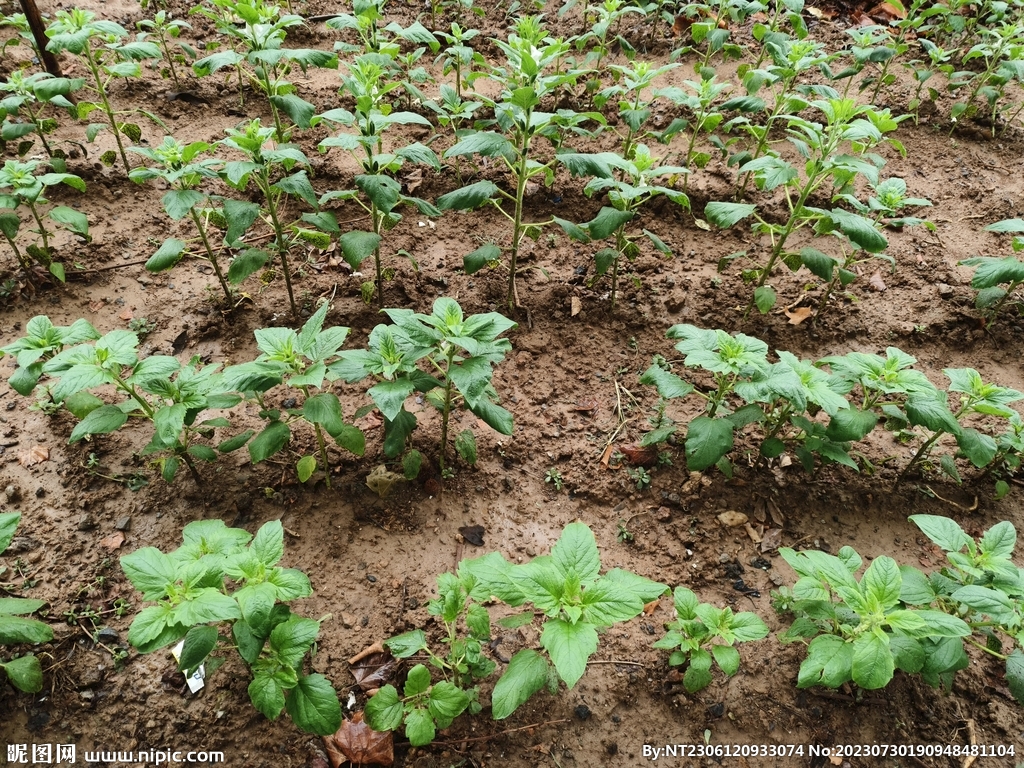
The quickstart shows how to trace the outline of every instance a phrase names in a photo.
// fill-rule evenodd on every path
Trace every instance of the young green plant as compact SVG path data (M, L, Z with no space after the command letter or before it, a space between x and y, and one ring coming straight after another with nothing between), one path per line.
M148 654L182 641L178 669L189 675L202 664L209 675L227 659L215 651L238 652L252 676L247 690L253 706L272 721L285 710L300 729L320 735L333 734L341 725L341 707L330 681L322 675L304 673L305 659L313 653L321 622L293 615L287 603L313 594L309 578L300 570L278 566L284 555L283 529L280 521L267 522L254 537L245 530L226 527L220 519L191 522L183 528L183 545L166 554L153 547L145 547L121 558L121 565L128 578L149 605L135 616L128 633L129 643L141 653Z

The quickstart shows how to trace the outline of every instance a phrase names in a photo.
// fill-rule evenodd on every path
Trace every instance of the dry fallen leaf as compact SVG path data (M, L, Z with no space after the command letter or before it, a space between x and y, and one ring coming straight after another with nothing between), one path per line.
M789 324L795 325L799 325L813 315L813 310L809 307L798 307L793 310L786 309L785 313L789 320Z
M89 309L93 312L97 312L101 309L106 305L106 299L101 299L89 303Z
M29 449L18 453L18 461L24 467L29 468L49 460L49 452L47 447L36 445Z
M643 612L646 615L650 615L654 613L658 606L661 600L657 599L644 605Z
M733 527L742 525L748 521L747 515L733 510L729 510L722 513L717 516L718 520L725 526L729 527Z
M484 546L484 541L485 527L478 525L460 527L458 531L466 542L474 546Z
M393 735L392 731L380 732L374 731L362 721L363 713L354 713L352 720L344 719L337 733L323 738L327 753L333 768L339 768L347 761L356 766L373 765L390 766L394 761Z
M851 20L854 22L855 26L875 26L875 21L861 10L854 10L851 14Z
M381 652L372 654L360 660L358 664L350 666L350 671L360 689L365 692L372 689L379 688L386 683L390 677L396 663L395 659L388 653Z
M619 469L622 463L614 465L610 464L610 460L615 451L615 447L612 443L606 446L600 462L606 469Z
M830 764L836 766L841 766L844 761L843 757L840 755L830 755L829 760Z
M133 320L133 314L131 309L126 309L119 315L119 319L120 319L126 322Z
M906 11L887 2L881 2L869 10L867 14L881 23L888 23L895 20L901 20L906 18Z
M641 446L634 444L626 446L619 445L617 448L625 457L628 462L633 466L642 466L649 467L653 466L657 463L658 453L656 446Z
M100 540L99 545L112 551L119 548L125 541L124 533L117 531L112 534Z
M571 316L574 317L580 313L582 309L582 303L580 299L576 296L572 296L570 301L571 309Z
M763 554L777 549L781 546L783 530L780 528L773 528L765 531L760 544L760 549Z
M387 470L385 465L378 465L367 477L365 482L367 486L382 498L386 497L395 482L401 479L401 475Z
M869 287L876 292L884 292L887 288L879 270L877 270L869 277Z

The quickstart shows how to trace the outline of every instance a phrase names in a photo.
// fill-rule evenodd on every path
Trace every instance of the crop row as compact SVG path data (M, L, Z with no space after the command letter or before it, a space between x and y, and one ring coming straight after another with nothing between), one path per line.
M277 257L295 314L289 253L337 242L353 270L372 255L376 279L363 285L364 298L384 303L386 235L410 205L426 216L490 206L512 225L509 241L486 243L464 257L465 272L500 266L508 275L508 305L516 306L521 245L548 226L558 226L570 239L594 245L595 280L610 273L613 309L621 266L636 258L644 241L668 256L672 248L652 230L634 228L643 208L660 197L689 211L688 177L708 164L716 151L737 173L735 200L710 202L697 225L728 227L751 218L754 238L771 244L723 257L721 270L742 258L742 277L754 287L748 310L769 311L777 301L770 277L780 261L793 270L805 267L823 283L816 316L857 277L856 265L872 258L890 262L886 230L931 223L912 214L930 202L910 195L903 179L880 176L886 160L874 150L887 146L904 151L893 135L906 116L855 101L848 93L860 73L876 73L860 83L862 89L892 82L888 69L913 33L929 51L928 35L965 42L992 32L918 3L889 27L856 28L849 51L832 53L808 38L799 3L779 6L768 23L754 22L755 55L731 42L729 28L766 9L756 2L687 7L693 44L676 52L696 55L695 78L667 88L658 85L679 63L656 67L637 59L601 68L622 18L643 9L611 1L593 11L594 28L569 40L551 37L539 15L516 18L506 39L491 40L504 59L494 64L472 45L479 32L453 24L450 32L433 33L420 23L384 25L383 2L356 2L353 14L339 14L326 23L360 40L337 44L346 57L340 91L354 106L319 113L286 77L296 67L338 68L336 52L284 47L287 31L304 21L267 3L219 0L195 9L212 20L225 40L204 59L193 52L195 74L232 73L266 97L273 126L255 120L233 129L215 145L167 138L158 146L125 146L141 139L141 128L109 100L112 80L141 76L140 62L170 55L169 43L185 28L161 11L134 40L123 27L82 10L60 11L47 31L50 50L77 56L91 76L77 79L15 72L4 86L2 137L25 155L38 137L51 160L7 161L0 179L0 228L26 270L37 263L62 280L66 270L52 251L44 219L45 189L60 184L86 188L46 137L56 129L52 108L66 109L79 121L96 111L106 120L86 127L89 142L106 128L112 132L121 162L135 182L159 181L168 188L161 201L172 220L191 219L196 240L167 239L146 266L155 271L168 269L189 253L209 260L229 306L233 286ZM999 112L1007 108L1007 85L1019 75L1024 39L1014 16L1004 9L998 51L985 55L985 72L958 72L953 79L972 92L958 117L984 96ZM556 216L527 221L524 200L531 185L552 185L558 168L588 179L584 191L607 202L590 222L572 222ZM315 191L307 155L292 140L307 130L340 130L318 142L321 153L340 148L360 164L351 189ZM455 174L459 186L432 202L404 194L395 174L408 163ZM977 279L980 289L1011 284L985 306L992 315L1024 277L1024 265L1004 258L999 283ZM421 88L431 75L417 63L429 48L445 76L454 75L432 99ZM745 201L753 185L762 195L783 189L787 208L781 218ZM48 210L50 219L87 239L87 217L66 205ZM370 229L343 232L334 211L347 202L363 207ZM710 62L718 56L753 58L741 67L739 87L720 79ZM400 143L395 126L421 125L435 132L427 142ZM573 148L612 130L617 151L581 152ZM15 242L24 218L35 222L40 240L21 251ZM270 236L270 247L254 247L244 237L260 221ZM500 87L496 98L469 90L481 76ZM551 108L567 94L579 104L581 95L588 109ZM982 54L978 44L958 54L965 65ZM491 160L499 168L497 183L481 173ZM665 108L675 117L665 126L652 117ZM141 154L146 166L131 169L128 152ZM1024 225L1013 219L996 231L1020 231ZM451 145L439 155L429 146L438 138ZM210 188L215 180L236 194L226 196ZM807 84L811 72L824 78L823 84ZM91 100L72 101L83 90ZM812 205L824 195L830 205ZM308 209L294 219L287 212Z
M604 630L634 618L669 591L669 587L620 568L603 573L593 532L580 522L568 524L549 554L515 565L496 552L459 563L456 573L442 574L428 609L442 635L433 641L421 627L394 637L383 643L395 659L422 659L407 671L401 693L382 670L362 714L375 731L403 731L413 747L426 745L463 713L479 714L488 703L480 699L481 685L493 681L489 705L494 720L506 719L544 687L554 694L562 681L571 690L583 676ZM775 611L792 616L789 628L777 636L782 643L805 642L808 650L797 677L797 687L854 685L869 691L887 686L897 669L949 690L956 672L968 666L965 643L1003 661L1010 692L1024 704L1024 657L1021 628L1024 617L1024 571L1011 562L1017 532L1008 521L994 525L976 542L949 518L918 514L910 519L945 553L949 564L930 575L885 556L876 557L858 579L863 560L850 546L833 555L817 550L778 550L799 578L772 595ZM314 593L308 577L300 570L279 566L285 552L281 521L266 522L255 535L209 519L185 525L182 546L168 553L146 546L120 559L125 574L149 605L135 614L127 641L142 654L178 645L178 668L188 676L202 665L209 676L236 650L251 672L248 694L256 709L273 721L285 710L303 731L333 735L341 725L341 706L331 681L321 673L306 674L305 659L313 652L322 622L292 614L288 603ZM692 590L681 586L674 590L675 617L652 647L669 651L668 664L684 667L683 686L692 693L711 685L714 665L730 677L742 666L737 644L766 638L770 629L756 614L703 604ZM40 600L7 597L0 607L0 644L43 643L53 638L49 625L24 616L45 606ZM492 640L492 609L503 614L496 623L508 630L541 621L540 649L519 649L494 681L498 666L485 651ZM0 663L12 685L24 691L40 691L44 675L35 655L25 654ZM10 543L21 514L0 513L0 554Z
M454 472L447 460L451 413L464 408L503 435L513 434L513 415L503 407L492 382L493 369L513 346L501 336L516 325L497 312L465 316L457 301L440 297L429 316L404 309L384 309L392 323L374 327L365 349L341 350L349 329L324 325L330 304L324 303L298 332L285 327L256 330L257 359L225 368L159 355L139 359L137 333L117 329L102 336L85 320L60 328L41 315L29 321L23 338L0 349L19 364L9 382L23 396L37 391L36 407L51 413L63 407L80 420L70 434L70 442L117 431L132 419L147 424L151 437L142 454L150 457L170 483L183 462L198 482L197 461L209 462L247 445L252 462L261 462L287 448L298 424L313 429L317 449L296 462L297 477L304 483L320 468L329 487L331 476L326 437L351 454L363 455L366 437L352 422L376 409L383 421L383 452L388 461L400 461L406 479L418 477L424 456L411 445L418 417L405 406L410 397L421 397L441 415L437 464L444 478ZM1006 494L1024 455L1024 418L1010 405L1024 399L1022 392L984 381L974 368L944 369L949 388L941 389L912 367L916 359L893 346L882 356L854 351L812 362L780 350L772 363L766 343L746 335L679 324L668 331L682 357L672 362L659 355L639 379L659 393L641 446L655 454L667 443L682 444L690 472L715 466L731 476L738 434L749 438L738 443L755 446L747 462L771 462L792 451L809 473L821 462L874 471L872 460L854 446L881 426L902 443L920 442L917 452L900 471L898 480L917 467L936 467L960 483L956 459L961 457L996 481L997 498ZM347 420L333 383L372 381L366 393L370 401ZM233 413L255 409L266 426L225 436ZM456 453L469 464L477 463L477 441L471 429L454 438ZM696 416L689 404L685 432L675 400L700 404ZM287 408L275 407L267 394L282 385ZM944 436L955 441L955 451L935 456ZM113 390L117 400L110 404L97 395ZM681 362L689 381L672 369Z

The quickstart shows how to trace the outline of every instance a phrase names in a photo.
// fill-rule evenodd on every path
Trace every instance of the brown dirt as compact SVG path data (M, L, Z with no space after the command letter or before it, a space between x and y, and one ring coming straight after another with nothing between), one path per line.
M141 606L116 558L141 546L175 547L186 522L216 517L253 531L266 520L281 519L287 531L285 563L309 573L316 593L297 607L307 616L328 615L313 666L330 677L344 702L352 682L345 659L366 646L412 627L434 627L426 611L436 577L476 550L460 543L459 526L484 525L487 545L515 561L546 551L567 522L584 520L596 533L605 567L625 567L668 584L689 586L705 601L757 612L774 630L768 639L742 647L742 671L692 696L670 677L666 655L649 647L671 616L667 598L653 614L612 629L576 689L537 696L504 723L464 715L427 750L398 745L396 766L645 766L644 744L966 743L1011 744L1024 755L1020 712L993 661L976 653L947 696L899 672L888 689L864 694L795 689L801 646L780 646L773 633L785 628L769 605L769 591L793 575L776 555L765 570L750 563L761 555L742 529L723 529L716 513L733 508L762 521L769 503L785 516L785 545L801 542L834 551L848 544L867 557L887 554L912 565L935 556L906 516L918 512L954 516L972 535L1005 518L1024 530L1020 488L995 502L990 483L967 480L962 488L932 476L894 489L891 464L870 475L827 467L810 478L796 465L769 469L739 460L734 481L714 472L689 476L679 449L673 466L655 469L650 489L638 492L624 472L601 467L602 451L617 425L615 381L637 397L617 444L640 439L654 395L636 381L653 354L672 353L664 331L680 321L747 333L806 358L900 346L936 384L944 367L974 366L987 379L1024 391L1020 321L982 328L961 258L1008 252L1006 239L982 231L983 225L1024 212L1024 133L1018 123L995 138L971 125L953 135L939 117L899 128L908 156L887 150L884 174L904 177L913 195L932 199L936 234L913 228L889 237L898 268L881 293L868 290L866 276L852 286L855 300L836 300L815 328L790 325L781 313L742 319L748 292L735 269L717 275L717 259L750 243L749 230L706 233L685 212L652 205L641 221L674 248L672 261L645 251L634 266L642 285L623 281L619 309L609 313L606 282L589 289L575 268L590 264L589 251L559 235L528 244L519 291L527 308L494 384L517 420L514 436L484 435L477 468L462 467L436 498L421 484L405 485L381 501L362 482L382 458L379 432L370 431L364 459L332 454L334 490L297 485L291 461L252 466L242 451L205 468L198 489L186 473L168 487L136 455L144 439L132 432L69 446L70 417L45 415L0 384L0 487L9 486L5 508L24 512L16 545L1 559L9 591L47 600L55 641L41 648L47 688L35 697L6 691L0 705L0 740L12 743L76 743L79 750L162 748L224 750L228 766L324 766L321 743L283 719L270 724L248 704L244 670L234 662L221 669L200 696L189 696L167 655L131 656L119 667L88 635L106 625L124 638L132 615L115 616L115 599ZM59 235L61 254L81 267L66 287L21 294L0 315L0 341L13 342L31 316L45 313L60 325L84 316L102 332L126 326L128 316L155 323L144 351L238 363L255 356L253 329L289 322L284 284L251 278L243 287L252 299L226 317L209 302L216 280L192 261L162 275L149 275L139 265L165 236L187 232L163 215L155 186L138 186L93 162L98 150L70 164L88 183L87 195L61 191L52 198L88 213L94 242L81 246ZM420 268L396 256L386 304L426 310L439 294L455 297L469 313L497 309L505 284L500 274L462 275L461 256L488 238L508 238L504 221L487 213L445 215L431 228L411 213L388 235L388 247L413 253ZM184 140L215 140L238 121L236 89L211 76L193 86L210 104L199 107L162 98L169 85L154 75L130 91L115 89L117 103L152 109ZM359 299L360 279L313 253L295 286L306 311L319 296L332 298L331 323L352 327L347 348L362 345L380 316ZM582 195L579 182L559 176L555 189L531 197L533 213L587 221L601 204ZM689 182L694 211L727 194L733 172L717 161ZM351 174L332 152L324 161L314 150L325 131L312 130L300 140L317 164L317 189L348 188ZM339 105L333 72L294 76L304 96L324 109ZM773 281L785 306L803 295L806 274L781 271ZM882 761L853 757L848 765L962 766L961 758ZM85 468L91 452L106 476L146 475L151 482L136 493ZM94 6L97 12L131 26L141 11L119 0ZM901 467L915 448L876 437L870 459L896 454ZM804 758L725 758L727 765L826 765ZM452 175L426 176L417 194L432 199L456 186ZM17 454L37 444L49 448L49 461L23 468ZM101 543L123 516L131 518L125 541L116 551ZM502 15L487 4L488 16L474 23L486 36L502 34ZM319 26L305 34L304 44L328 47L337 36ZM349 414L367 400L355 386L338 389ZM910 96L904 82L885 94L897 114ZM660 28L651 54L662 60L674 46ZM430 427L416 431L417 448L436 453ZM839 20L814 32L843 45ZM513 631L508 643L537 644L537 631ZM543 481L550 467L566 480L563 494ZM739 575L760 597L744 597L731 586ZM1012 759L984 758L978 765L1014 765ZM246 111L263 110L259 96L249 95ZM634 536L630 544L616 539L621 524ZM96 620L73 618L89 608L99 612ZM145 125L145 135L155 144L161 133ZM926 483L948 502L921 493ZM209 33L195 18L195 39ZM502 729L541 724L503 736ZM313 2L308 14L330 11Z

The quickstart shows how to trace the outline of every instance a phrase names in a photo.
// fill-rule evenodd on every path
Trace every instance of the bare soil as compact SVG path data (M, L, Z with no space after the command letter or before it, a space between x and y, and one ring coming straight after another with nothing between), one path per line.
M572 690L536 696L504 723L463 715L426 750L397 744L397 766L629 766L649 764L642 746L671 743L772 744L1011 744L1024 756L1023 720L994 660L975 653L947 695L899 672L888 688L877 692L799 690L794 686L803 646L781 646L773 634L786 626L770 607L770 591L794 578L777 554L763 554L742 528L724 528L715 517L724 510L742 511L757 525L782 521L784 542L835 551L844 545L932 570L942 561L906 517L918 513L949 515L973 535L1004 519L1024 530L1021 487L994 501L991 482L967 477L961 487L930 473L895 486L896 473L917 448L877 436L867 449L874 473L827 467L809 477L801 468L737 460L735 478L687 473L680 447L673 465L654 469L650 488L639 492L624 470L601 465L606 445L638 442L656 395L636 380L654 354L673 355L665 331L676 322L747 333L805 358L899 346L939 385L944 367L975 367L986 379L1024 391L1020 319L985 328L974 308L969 271L956 263L969 256L1008 253L1007 237L982 232L984 224L1024 214L1024 131L1018 122L993 137L986 126L965 125L950 135L941 102L938 114L899 127L907 157L887 150L884 174L906 178L911 195L930 198L934 234L919 227L889 234L897 271L882 270L885 291L868 289L869 270L851 287L853 298L835 299L816 326L790 324L781 307L818 301L805 273L778 273L779 311L743 319L749 292L734 267L719 275L718 259L751 243L750 231L704 232L685 211L654 204L641 221L673 248L673 260L646 249L633 266L639 285L623 279L618 308L610 312L606 280L589 287L590 251L560 235L527 243L518 328L511 335L513 351L495 375L495 387L516 419L515 435L482 434L479 464L444 482L402 484L381 500L363 482L383 458L379 422L365 417L366 456L332 453L333 489L297 483L292 456L253 467L243 450L203 468L200 487L185 472L169 487L137 456L144 439L132 431L69 446L70 416L47 416L0 383L0 501L24 514L17 540L0 562L7 592L45 599L56 640L40 648L47 686L36 696L5 689L0 703L0 740L11 743L75 743L81 751L163 748L225 751L227 766L279 768L326 765L322 744L285 719L269 723L247 701L245 669L229 662L193 697L164 652L114 663L134 611L117 616L118 599L142 607L116 559L140 546L175 547L187 522L215 517L252 531L275 518L287 528L285 563L309 573L316 593L296 608L311 617L327 615L313 667L330 677L344 702L353 686L346 659L374 642L414 627L436 628L426 609L438 574L453 569L459 559L497 549L514 562L547 551L567 523L580 519L595 530L605 568L624 567L667 584L689 586L705 601L758 612L774 633L743 648L741 672L690 695L652 644L671 617L671 603L607 633L583 680ZM254 328L291 323L283 281L254 276L241 287L248 297L230 314L214 304L218 290L211 271L195 260L154 276L141 266L165 236L190 234L163 214L156 186L139 186L94 160L108 146L101 144L68 163L88 183L88 194L58 191L52 198L88 213L94 239L87 246L61 234L56 242L71 275L67 286L17 292L0 313L0 342L10 344L37 313L64 325L84 316L103 333L143 317L154 325L143 351L231 363L255 357ZM488 240L508 240L507 222L492 213L448 214L433 223L411 213L388 235L387 247L416 258L391 257L385 304L426 311L439 295L453 296L469 313L500 309L506 281L501 273L462 274L462 255ZM140 83L112 91L117 104L153 110L182 141L216 141L241 120L236 86L216 76L188 84L206 103L166 99L170 84L153 73ZM360 300L360 281L334 253L309 252L295 286L306 315L323 296L334 304L328 322L352 328L347 347L360 346L382 317ZM582 182L559 175L555 186L530 196L530 215L588 221L602 204L582 195ZM317 155L323 129L304 133L299 142L314 160L317 190L349 188L352 170L335 155ZM734 172L716 159L689 181L693 210L728 196ZM302 95L323 109L343 105L335 72L294 73ZM850 758L844 765L965 766L962 758ZM89 0L84 5L131 28L143 13L132 4ZM451 171L425 176L416 194L430 200L458 185ZM730 765L822 766L828 760L804 758L723 758ZM483 3L488 15L474 22L485 37L503 35L503 4ZM646 55L660 63L676 45L668 28L657 27ZM292 43L329 48L339 35L313 24ZM501 649L537 645L537 629L526 627L503 636ZM883 105L903 112L913 89L904 81L883 94ZM843 16L815 27L813 34L843 46ZM349 415L369 400L355 386L337 388ZM426 412L416 447L436 456L435 431ZM457 532L463 525L485 526L485 547L473 548ZM36 445L48 450L48 460L25 467L18 457ZM270 119L259 96L249 93L243 114ZM191 40L207 40L213 31L195 16ZM134 492L118 481L138 473L150 482ZM3 70L30 56L25 48L11 48ZM562 493L544 480L552 467L565 479ZM336 10L315 1L301 11L309 15ZM1015 765L1012 758L982 758L977 765ZM395 2L394 16L407 22L413 11ZM146 139L156 145L162 132L144 125ZM338 220L357 219L359 211L342 209ZM678 758L677 766L713 762ZM116 632L97 644L98 629ZM561 25L578 24L578 8ZM66 73L83 74L65 57Z

